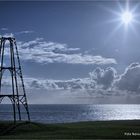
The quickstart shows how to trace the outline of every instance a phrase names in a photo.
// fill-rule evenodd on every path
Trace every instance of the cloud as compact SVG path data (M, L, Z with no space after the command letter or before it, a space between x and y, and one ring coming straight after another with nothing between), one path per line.
M99 87L97 89L97 85L95 86L96 82L95 84L90 78L81 78L83 79L78 78L80 79L62 80L41 80L41 78L38 82L38 79L30 79L30 82L28 82L32 84L28 84L27 93L30 93L30 95L33 99L32 100L36 103L53 103L68 104L68 103L72 104L72 103L76 104L80 104L99 103L117 103L116 99L120 100L121 99L127 95L126 92L124 92L117 90L104 89ZM26 81L25 83L27 84L27 79L24 80ZM36 82L33 81L35 80Z
M115 59L111 58L105 58L101 56L95 56L87 54L83 54L79 52L80 50L80 48L71 48L67 46L67 44L58 43L56 42L44 41L44 39L42 38L36 38L36 39L31 41L25 42L19 42L17 43L18 45L21 58L21 59L26 60L34 61L34 62L46 64L49 63L59 63L78 64L82 64L87 65L91 64L104 65L111 64L115 64L117 63Z
M140 91L140 64L138 63L133 63L131 64L127 67L122 75L120 75L120 77L117 81L116 79L116 83L115 83L117 87L121 90L132 91L130 92L135 92L139 93Z
M25 77L25 82L28 89L37 89L54 90L85 90L90 90L98 92L96 91L101 90L99 91L107 90L105 91L110 90L109 88L111 87L114 80L114 77L110 75L115 75L114 71L111 69L106 69L104 73L105 76L100 79L100 83L99 81L98 83L96 79L92 79L91 76L86 78L80 78L68 80L60 80L44 79L40 79L29 77ZM105 80L110 80L106 83L105 84ZM108 74L109 73L111 74Z
M25 78L25 82L27 87L30 88L35 89L33 88L39 89L43 89L50 90L55 89L59 90L62 89L69 90L84 89L89 89L93 88L94 84L91 82L89 78L78 79L64 80L50 80L52 79L48 80L42 79L31 78L27 77L29 78Z
M116 73L116 71L113 67L109 67L105 69L106 70L99 68L101 67L97 67L94 71L89 73L92 80L96 81L97 85L101 85L102 87L106 89L112 86L113 83L115 79L117 71Z
M140 64L138 63L131 63L125 70L123 74L117 75L117 73L115 69L111 67L105 68L107 69L102 69L99 67L94 70L95 71L90 72L89 77L66 80L58 80L48 79L36 78L25 76L24 78L25 86L30 103L61 103L59 104L66 103L82 104L97 103L138 103L140 99L140 94L139 96L140 90ZM2 93L10 93L11 89L11 79L8 77L3 77L2 86Z
M123 74L118 75L116 69L112 68L114 67L109 67L105 69L100 69L102 68L98 67L93 71L89 73L89 77L83 78L74 79L68 80L52 80L34 79L34 81L31 77L28 82L25 83L30 83L29 86L30 87L34 87L48 89L46 90L54 89L73 90L83 90L86 92L93 91L97 93L100 93L100 95L106 95L104 94L111 95L119 95L117 96L124 95L139 94L140 90L140 64L138 63L132 63L126 68Z
M5 33L1 35L0 36L1 37L14 37L14 34L12 33Z
M25 85L29 88L27 89L44 89L49 90L56 89L60 89L55 83L53 80L48 80L50 81L42 79L30 78L25 78L25 80L27 84Z
M53 42L51 41L46 41L42 38L36 38L36 39L25 42L21 41L17 41L18 48L21 59L34 62L43 64L54 63L61 63L74 64L93 65L95 64L100 65L116 64L117 63L115 59L113 58L106 58L99 55L96 55L96 56L86 53L79 52L81 51L80 48L74 48L68 47L68 45L64 43ZM25 34L33 33L35 31L31 31L25 30L26 31L15 32L14 34L12 33L5 33L0 36L9 37L14 37L14 35ZM8 48L5 49L5 54L8 55Z
M35 32L30 30L26 30L24 31L17 32L14 34L18 35L23 34L28 34L33 33Z
M94 70L94 71L90 72L88 77L84 78L80 78L67 80L56 80L50 79L36 78L25 76L24 79L25 83L25 87L27 91L27 93L35 93L35 97L37 93L39 97L40 94L46 94L50 97L49 98L53 97L53 99L57 99L52 101L54 102L58 99L66 99L72 103L74 99L75 100L74 104L78 99L78 102L82 101L86 103L90 100L90 103L93 99L96 103L95 98L101 99L99 100L103 102L104 102L103 98L106 98L107 102L109 99L111 103L116 102L115 98L118 98L118 102L121 98L125 97L125 102L128 98L129 99L131 103L131 98L135 99L133 98L139 97L140 87L140 64L138 63L131 63L125 70L123 74L118 75L115 69L111 67L105 68L107 69L102 69L99 67ZM11 91L10 86L11 88L11 79L8 77L3 77L3 80L2 85L4 86L3 91ZM51 92L54 95L50 95ZM113 102L112 100L113 97Z
M28 32L28 30L17 32L10 33L10 31L8 34L7 30L8 32L8 28L1 28L2 31L5 31L5 33L1 33L1 36L6 37L13 37L17 35L28 34L34 33L34 31L29 30Z
M7 31L9 29L7 28L1 28L2 31Z
M36 89L53 90L74 90L81 89L81 90L85 89L89 89L89 90L94 88L95 84L90 78L83 78L67 80L59 80L45 79L29 77L25 76L24 79L26 88L29 89ZM4 78L3 76L3 80L2 84L7 86L7 85L11 86L11 78L7 76L5 76Z

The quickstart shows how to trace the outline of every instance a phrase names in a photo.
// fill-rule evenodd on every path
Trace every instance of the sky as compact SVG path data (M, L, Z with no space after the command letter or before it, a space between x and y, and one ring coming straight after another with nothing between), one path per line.
M16 38L22 66L26 90L29 103L40 104L84 104L95 103L95 104L102 103L140 103L140 52L140 38L139 40L140 32L140 17L139 13L140 5L139 1L102 1L97 1L28 1L0 1L0 36L11 36ZM126 10L130 11L133 17L132 21L126 25L122 20L122 15ZM10 86L10 78L5 76L4 83L4 87ZM5 57L8 57L8 50L6 50Z

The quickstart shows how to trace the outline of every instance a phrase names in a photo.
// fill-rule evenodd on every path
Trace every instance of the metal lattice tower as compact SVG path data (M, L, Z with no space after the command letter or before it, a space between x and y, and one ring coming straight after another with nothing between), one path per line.
M13 109L14 122L22 120L21 106L22 108L24 107L26 112L28 121L30 121L29 109L28 108L27 100L24 83L22 73L20 61L17 47L15 38L11 37L1 37L0 40L0 103L2 102L3 98L8 97L11 101ZM3 76L5 72L5 71L9 71L11 79L11 92L9 93L2 93L2 91L3 83L2 85L3 80ZM9 66L5 66L4 60L6 51L4 50L9 49L9 55L8 53L9 59ZM19 87L22 89L22 92L20 92ZM19 82L20 80L21 84L19 86ZM7 45L8 47L6 48L5 46ZM8 42L8 46L7 44Z

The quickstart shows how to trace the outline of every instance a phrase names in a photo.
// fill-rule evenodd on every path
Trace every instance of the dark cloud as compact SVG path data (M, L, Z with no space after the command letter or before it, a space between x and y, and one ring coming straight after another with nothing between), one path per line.
M131 91L134 92L138 92L139 94L140 88L140 64L138 63L133 63L131 64L126 68L124 73L121 75L120 76L120 77L117 81L116 79L116 83L115 83L117 87L121 90Z
M30 87L35 88L40 88L38 89L43 88L43 85L38 81L40 80L32 80L34 81L30 82Z
M27 78L27 79L25 78L28 88L42 88L48 90L53 89L57 89L74 90L96 90L96 91L100 89L101 91L106 90L112 88L113 83L116 77L116 70L114 68L110 67L106 68L107 69L102 69L98 67L92 72L90 72L90 76L86 78L82 78L67 80L47 80L43 79ZM31 86L28 86L29 85Z
M112 86L113 83L116 76L116 72L117 73L115 69L111 67L106 68L105 70L100 68L99 66L98 68L97 68L92 72L90 72L90 76L92 80L96 81L97 85L101 85L102 87L106 89Z

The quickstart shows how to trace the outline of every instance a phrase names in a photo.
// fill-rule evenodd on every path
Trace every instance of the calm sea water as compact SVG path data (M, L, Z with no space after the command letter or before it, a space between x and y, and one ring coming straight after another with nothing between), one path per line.
M115 120L136 119L140 119L140 105L31 105L29 106L31 119L33 121L47 123L58 123L71 122L86 121L105 120ZM0 120L12 120L13 118L12 109L11 105L7 105L1 104L0 107ZM24 112L22 114L24 120L26 117L26 113Z

